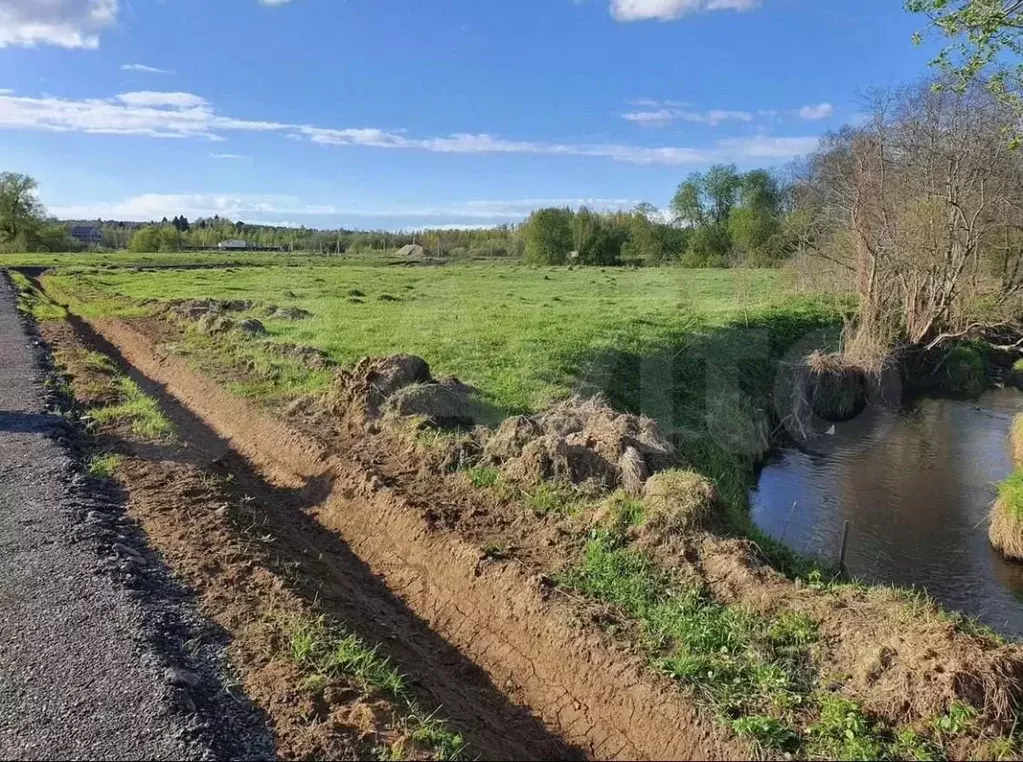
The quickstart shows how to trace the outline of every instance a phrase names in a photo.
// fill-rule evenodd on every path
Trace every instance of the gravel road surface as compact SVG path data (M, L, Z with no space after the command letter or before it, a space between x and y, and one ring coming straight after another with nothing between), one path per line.
M75 474L75 464L57 438L65 428L61 417L47 413L39 347L17 312L15 294L7 278L0 271L0 759L168 759L269 758L273 751L264 722L234 687L230 696L224 691L223 644L194 648L212 630L191 611L187 592L180 589L115 506L89 497L89 481ZM134 585L110 569L133 572Z

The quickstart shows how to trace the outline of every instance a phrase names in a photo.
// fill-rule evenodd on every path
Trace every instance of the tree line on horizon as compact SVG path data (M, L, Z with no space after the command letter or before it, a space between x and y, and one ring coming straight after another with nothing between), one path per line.
M189 220L184 214L148 223L105 220L59 221L47 218L35 192L35 180L17 173L0 173L0 251L75 251L84 246L69 235L73 225L86 225L98 229L102 238L96 249L156 252L216 248L222 241L243 240L253 248L338 255L391 250L417 243L433 256L455 259L507 258L537 264L654 265L673 264L694 267L719 267L737 264L772 265L784 258L787 246L783 236L786 192L777 178L763 169L740 174L734 166L719 166L689 176L680 186L666 213L646 203L631 210L599 212L584 207L538 209L524 223L483 228L388 231L323 230L245 223L217 215Z

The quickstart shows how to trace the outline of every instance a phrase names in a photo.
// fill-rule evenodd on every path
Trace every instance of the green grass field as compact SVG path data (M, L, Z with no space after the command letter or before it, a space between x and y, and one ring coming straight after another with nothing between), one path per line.
M114 267L217 266L265 266L285 264L294 266L337 263L338 257L303 253L222 252L202 251L192 252L138 253L127 251L110 252L89 252L57 253L41 252L14 254L0 254L0 267Z
M249 300L309 310L315 317L301 321L265 320L272 339L315 346L345 365L367 355L410 353L424 356L437 374L453 374L479 387L491 401L510 412L536 409L601 373L601 358L612 352L631 352L643 357L683 344L695 325L718 326L775 308L813 307L791 293L784 273L773 271L737 272L718 270L531 269L507 265L454 265L437 268L412 268L338 264L331 267L280 267L140 272L115 270L51 275L48 280L64 292L91 295L91 310L139 314L136 308L108 300L114 294L136 301L204 298Z

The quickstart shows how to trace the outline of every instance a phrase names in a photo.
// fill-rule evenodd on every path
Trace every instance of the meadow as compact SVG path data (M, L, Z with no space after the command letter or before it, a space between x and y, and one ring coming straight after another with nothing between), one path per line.
M308 310L313 317L300 321L263 319L271 339L317 347L345 366L365 356L405 353L423 355L437 375L454 375L478 387L489 400L508 412L533 411L587 383L604 369L596 367L609 352L647 356L683 344L693 329L754 320L768 310L823 310L821 302L795 294L786 273L775 270L740 271L667 268L640 270L589 268L529 268L503 264L459 265L425 268L340 264L336 259L333 266L253 267L138 272L123 270L56 272L46 280L60 291L88 296L82 308L97 313L138 314L137 304L146 300L209 299L243 300Z

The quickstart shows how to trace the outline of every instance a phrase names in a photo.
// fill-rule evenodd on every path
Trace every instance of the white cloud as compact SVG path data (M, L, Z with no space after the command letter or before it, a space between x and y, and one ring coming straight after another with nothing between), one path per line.
M170 70L150 66L142 64L125 64L120 67L123 71L160 74L173 74L174 72Z
M818 137L774 137L762 135L749 138L735 138L720 140L718 146L724 155L737 156L750 160L775 159L788 159L809 154L817 148L819 141Z
M641 146L606 143L569 143L506 139L483 133L458 133L437 137L412 137L406 131L375 128L333 128L241 119L218 114L211 103L192 93L139 91L104 99L69 100L47 96L38 98L0 94L0 129L23 129L115 135L133 135L157 138L201 138L212 141L224 141L223 131L278 132L292 139L325 145L464 154L520 154L601 158L643 165L680 165L742 160L766 155L749 153L749 147L759 144L739 141L721 141L708 147L660 146ZM689 118L713 125L727 119L748 121L751 117L744 112L719 112L692 113ZM779 138L771 156L793 157L805 152L797 148L805 142L816 138Z
M226 160L247 160L251 158L251 157L243 155L230 153L213 153L208 155L212 158Z
M831 116L834 112L834 105L827 103L804 106L794 110L761 109L756 111L724 110L717 109L704 111L698 111L686 108L686 104L673 101L660 101L649 99L631 100L630 105L643 107L639 110L622 113L621 117L627 121L646 127L664 127L679 121L704 124L713 127L729 121L749 123L758 118L762 120L777 120L782 117L798 117L804 120L820 120Z
M216 114L212 106L201 97L187 93L159 93L144 91L122 94L110 99L69 100L47 96L40 98L0 95L0 128L31 129L64 132L81 132L97 134L137 135L162 138L202 137L213 140L223 139L215 131L269 131L286 129L287 125L222 117Z
M105 203L93 203L47 207L50 213L61 219L85 219L98 218L137 221L157 220L181 214L191 218L219 215L236 219L247 214L292 214L335 213L334 208L313 207L305 208L293 197L270 194L143 194L119 202Z
M672 101L667 101L662 104L648 100L644 102L650 110L628 112L621 115L625 120L649 127L660 127L669 125L677 121L705 124L714 127L728 121L749 122L753 120L753 114L743 111L718 109L706 111L695 111L678 108Z
M828 103L823 103L816 105L807 105L798 110L798 114L802 119L809 120L817 120L829 117L833 114L834 108L832 104Z
M190 218L218 216L251 221L260 216L270 224L301 225L293 220L285 224L275 219L291 217L383 219L387 218L407 220L419 224L433 224L460 227L468 224L487 225L524 220L534 209L553 206L577 208L584 205L599 212L634 208L638 201L625 199L575 198L503 200L475 200L436 206L394 207L383 209L344 208L327 204L308 204L293 196L275 194L207 193L203 194L143 194L117 202L62 205L49 205L48 212L61 219L113 219L129 221L151 221L183 214ZM460 223L451 220L470 221Z
M290 0L260 0L260 4L268 6L278 6L286 4L292 1Z
M721 10L732 10L743 11L758 7L761 0L611 0L611 13L617 21L627 22L649 20L669 21L678 19L685 15L698 12Z
M115 99L129 106L150 107L168 107L174 109L207 108L210 104L203 98L194 94L179 92L168 92L138 91L117 95Z
M96 49L99 45L99 36L102 31L116 22L118 11L118 0L0 0L0 48L11 45L32 46L39 44L48 44L62 47Z

